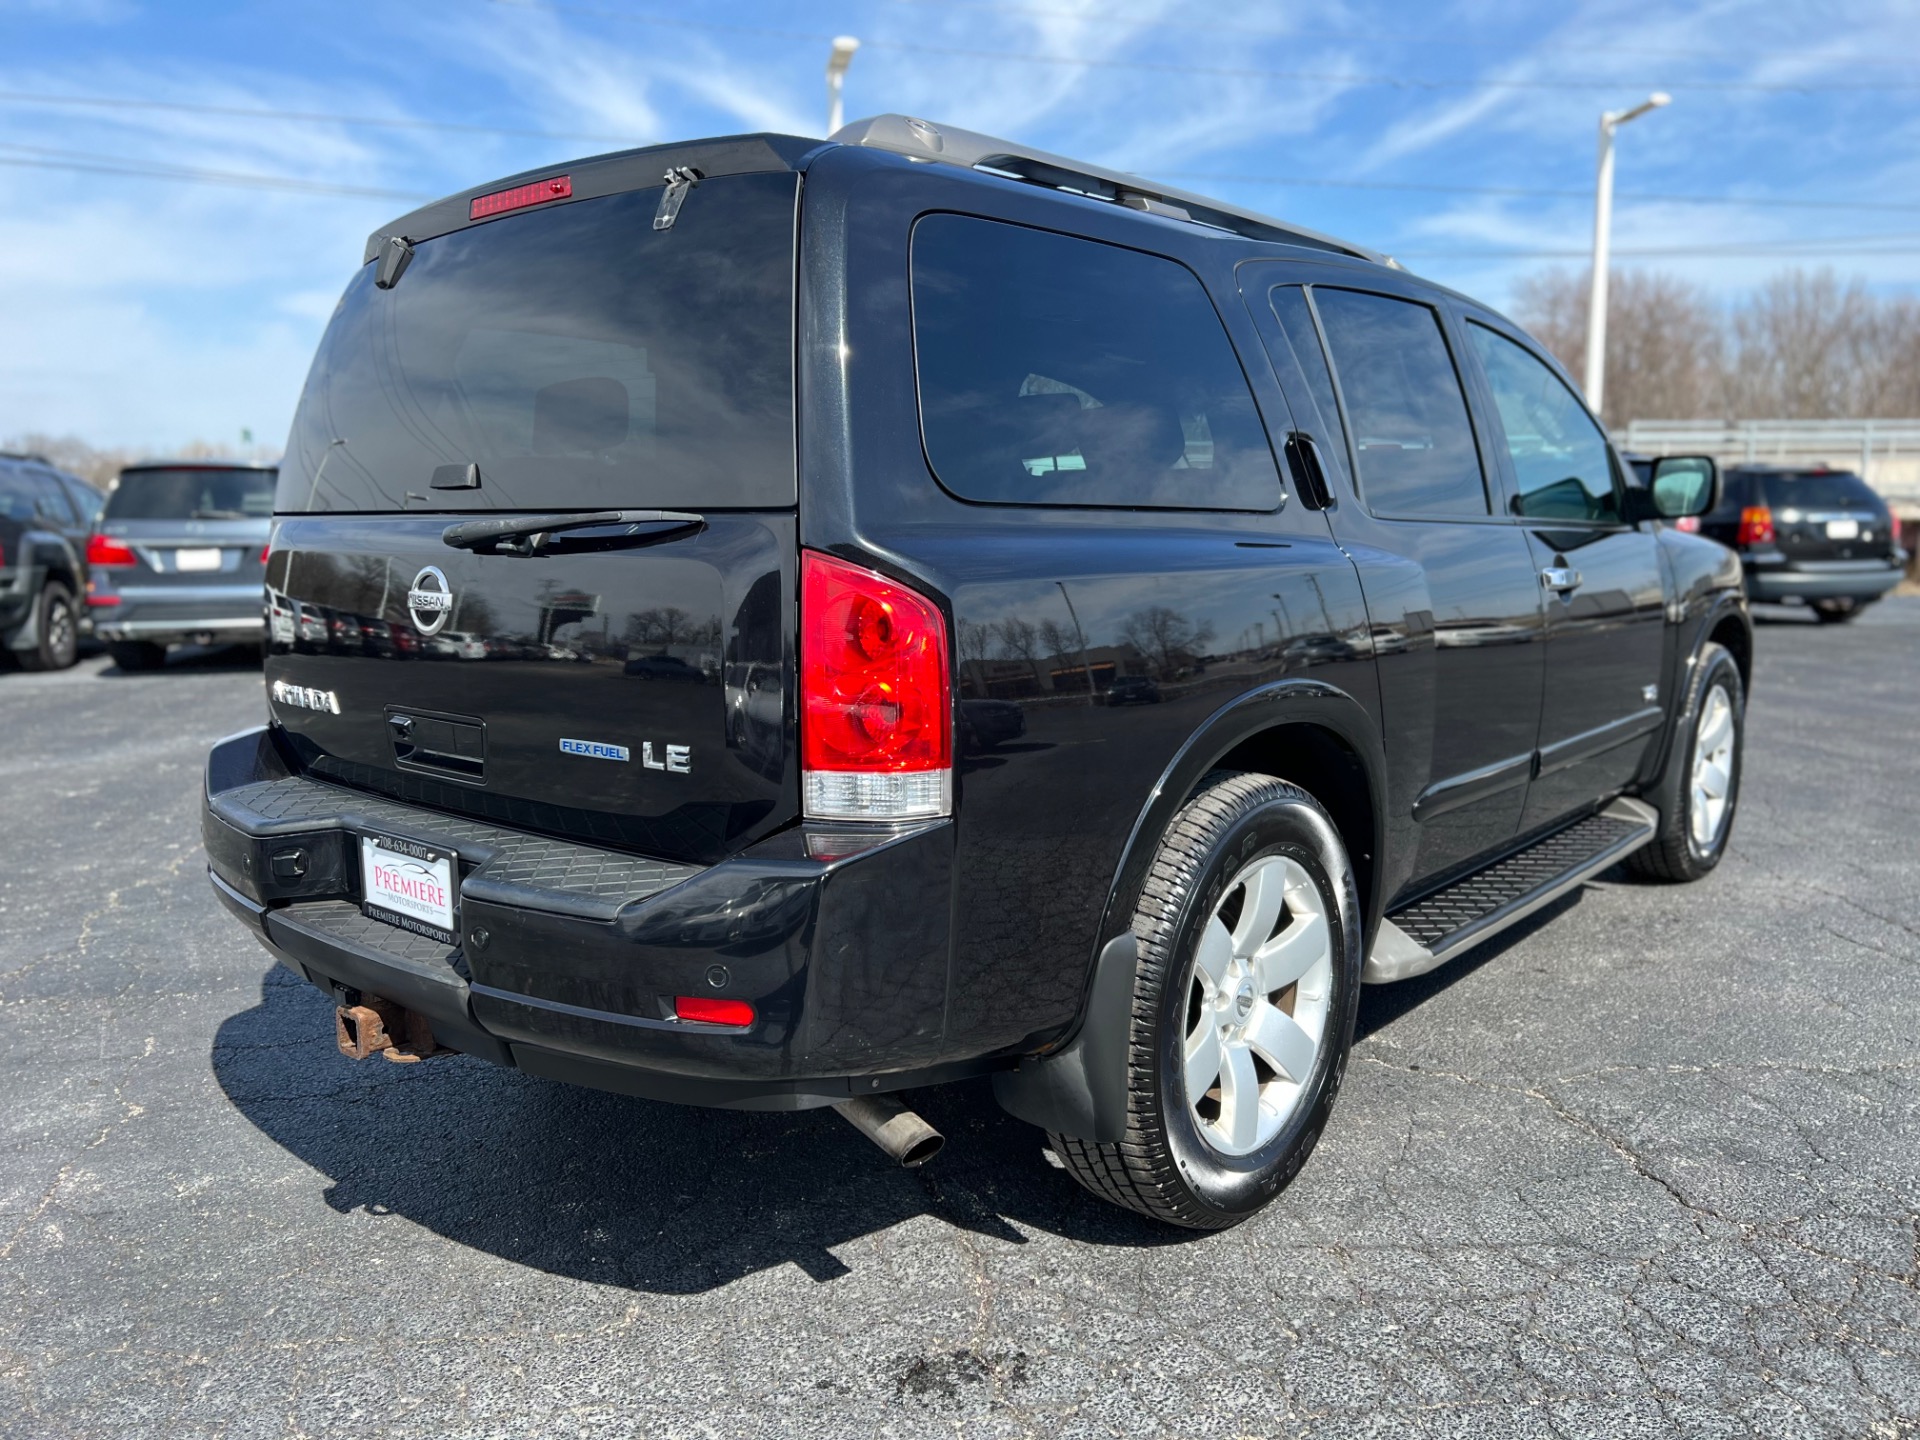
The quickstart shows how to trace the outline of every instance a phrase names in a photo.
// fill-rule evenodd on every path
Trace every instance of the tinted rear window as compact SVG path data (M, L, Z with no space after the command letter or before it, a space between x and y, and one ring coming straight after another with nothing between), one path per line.
M1762 480L1768 503L1775 508L1797 508L1805 510L1878 510L1881 503L1873 491L1856 475L1843 472L1765 475Z
M783 173L713 178L697 184L670 230L653 230L659 187L506 217L421 243L393 289L379 290L370 263L350 283L316 355L283 461L278 509L357 511L787 506L794 502L792 341L795 175ZM480 489L435 488L435 471L455 476L477 464Z
M1012 504L1270 510L1281 501L1280 480L1267 436L1229 337L1198 278L1177 262L1118 247L970 217L933 214L915 227L912 256L913 318L925 447L935 473L944 487L965 499Z
M110 520L225 520L269 517L272 511L276 472L271 469L178 468L125 471L107 501L103 517Z

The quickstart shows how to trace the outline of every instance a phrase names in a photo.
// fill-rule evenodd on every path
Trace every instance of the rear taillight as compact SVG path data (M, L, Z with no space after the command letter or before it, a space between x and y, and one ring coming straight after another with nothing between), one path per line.
M750 1003L742 1000L715 997L679 996L673 1001L676 1018L685 1021L743 1027L750 1026L754 1020L754 1011Z
M271 552L271 543L263 546L259 557L261 565L265 566L268 562Z
M126 544L102 534L96 533L89 537L87 549L87 563L91 566L103 567L132 566L137 563L135 554Z
M819 553L805 551L802 558L800 677L800 721L804 812L810 818L892 820L949 814L952 786L951 698L946 624L940 609L925 597L884 576Z
M1691 533L1700 533L1700 518L1695 515L1686 515L1675 519L1674 528L1682 532Z
M1766 545L1775 543L1776 535L1772 512L1768 506L1749 506L1742 510L1736 542L1741 545Z

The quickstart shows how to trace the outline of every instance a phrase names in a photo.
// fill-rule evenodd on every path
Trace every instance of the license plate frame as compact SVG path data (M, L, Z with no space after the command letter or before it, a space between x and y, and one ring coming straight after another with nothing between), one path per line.
M361 912L370 919L452 946L458 944L458 854L452 850L378 832L360 834Z
M1845 520L1830 520L1825 523L1826 539L1838 541L1848 541L1858 539L1860 532L1860 521L1847 519Z

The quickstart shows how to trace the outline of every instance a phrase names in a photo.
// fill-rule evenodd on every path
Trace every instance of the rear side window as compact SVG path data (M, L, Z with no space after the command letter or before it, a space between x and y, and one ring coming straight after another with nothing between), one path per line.
M1380 516L1486 516L1490 511L1478 453L1459 380L1436 313L1427 305L1371 293L1315 287L1313 296L1331 354L1358 467L1360 489L1369 509Z
M180 468L126 470L105 505L105 520L231 520L269 517L272 512L276 472L271 469Z
M31 479L20 471L9 466L0 466L0 518L23 522L31 521L36 515L37 492Z
M380 290L370 263L349 284L316 355L282 465L280 511L592 510L627 506L693 509L792 506L795 498L792 350L796 176L784 173L713 177L696 184L670 229L654 230L660 187L511 215L419 243L394 287ZM470 465L479 469L479 488L457 488Z
M1856 475L1845 472L1814 472L1795 474L1771 474L1764 478L1767 501L1773 508L1818 511L1828 510L1878 511L1882 504L1875 492Z
M1337 465L1343 476L1347 471L1347 452L1338 403L1329 367L1303 287L1290 285L1273 288L1270 293L1270 304L1285 333L1290 348L1306 380L1319 415L1321 430L1314 438L1319 442L1321 453Z
M1470 322L1467 329L1482 364L1499 416L1516 479L1515 513L1530 517L1575 521L1618 522L1620 515L1608 445L1591 416L1552 370L1523 347L1479 324Z
M1249 510L1270 510L1281 502L1280 480L1268 439L1231 341L1198 278L1176 262L1123 248L975 218L932 214L915 227L912 254L913 325L925 448L942 486L964 499L1003 504Z

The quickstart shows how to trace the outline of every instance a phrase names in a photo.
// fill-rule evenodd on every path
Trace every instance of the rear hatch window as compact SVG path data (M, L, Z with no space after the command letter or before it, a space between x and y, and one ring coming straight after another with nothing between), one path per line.
M241 520L269 518L272 512L276 473L271 469L240 469L224 467L183 467L127 470L107 500L103 518L112 521L183 520Z
M340 302L317 355L291 434L276 505L280 513L786 507L795 504L792 380L793 242L797 176L780 173L719 177L697 184L670 230L653 229L660 188L626 193L513 215L420 243L392 289L377 288L374 264L363 266Z
M1766 499L1772 511L1778 547L1791 558L1807 561L1853 561L1885 559L1891 555L1893 538L1886 505L1859 476L1846 472L1767 473L1762 480Z

